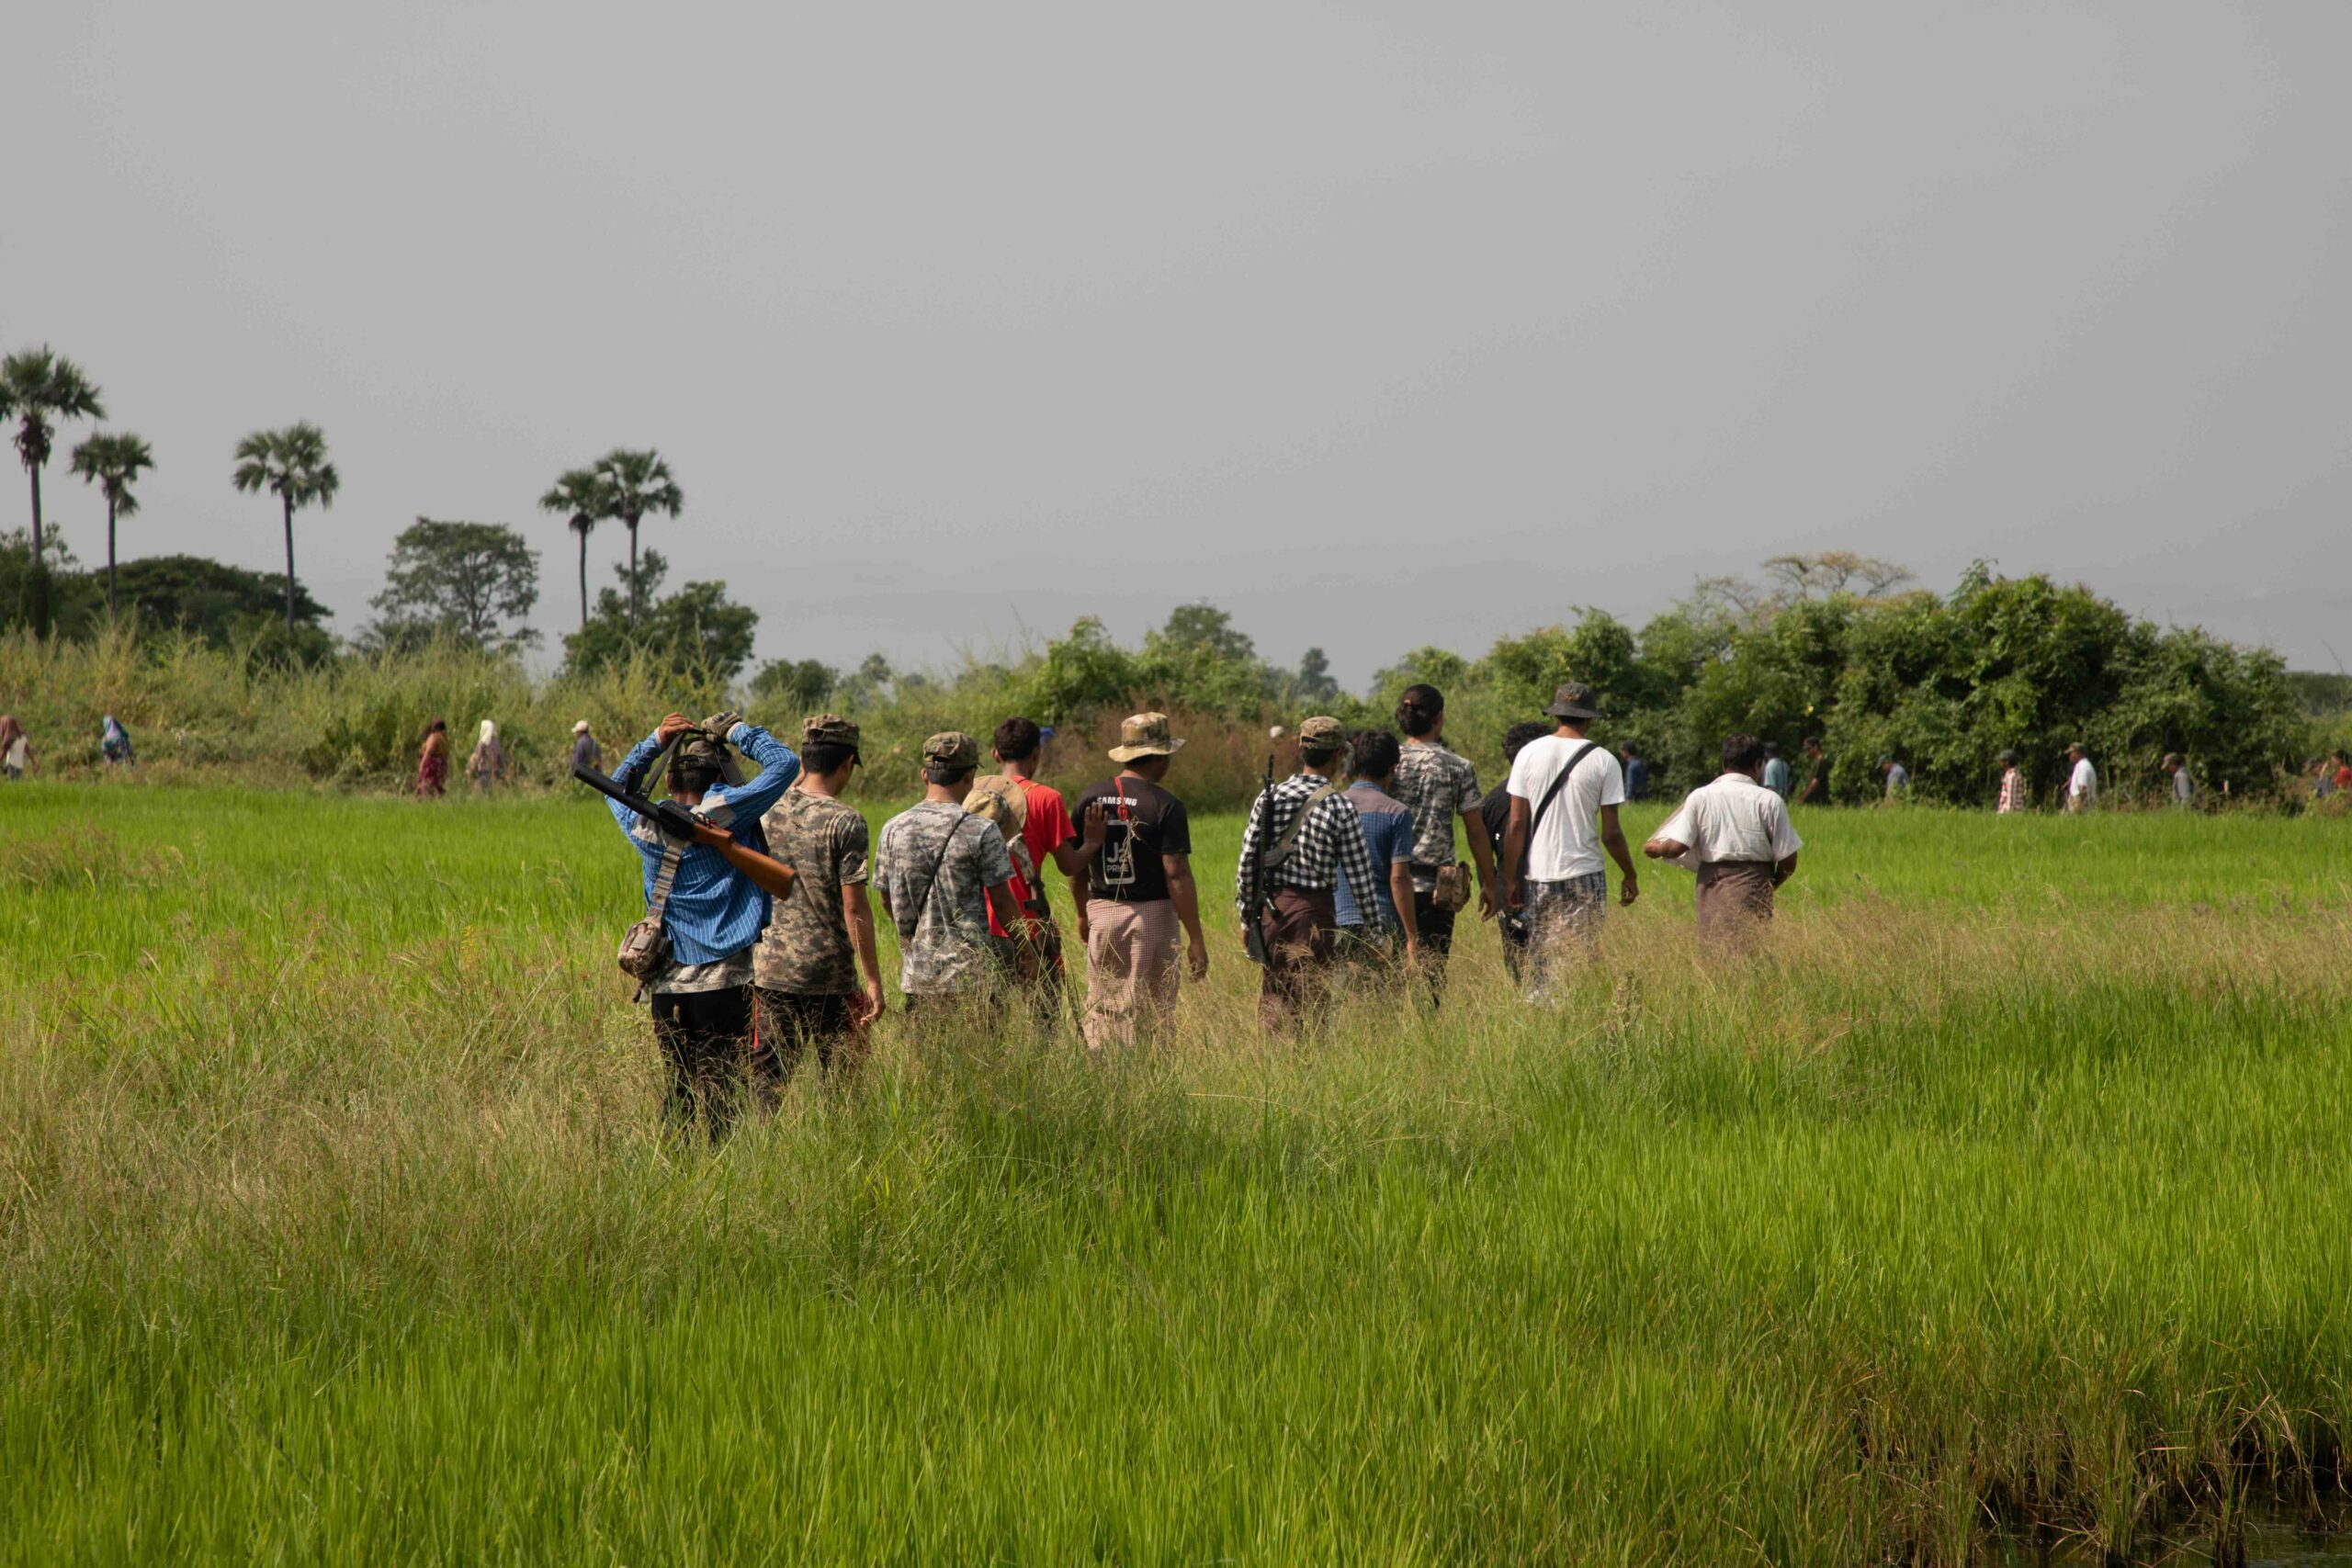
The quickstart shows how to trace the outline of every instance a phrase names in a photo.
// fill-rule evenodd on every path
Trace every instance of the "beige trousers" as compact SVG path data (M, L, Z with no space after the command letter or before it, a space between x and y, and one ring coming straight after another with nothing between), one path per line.
M1164 899L1132 903L1093 898L1087 904L1089 988L1082 1030L1090 1050L1133 1043L1139 1034L1147 1035L1173 1013L1180 984L1181 924L1171 901Z

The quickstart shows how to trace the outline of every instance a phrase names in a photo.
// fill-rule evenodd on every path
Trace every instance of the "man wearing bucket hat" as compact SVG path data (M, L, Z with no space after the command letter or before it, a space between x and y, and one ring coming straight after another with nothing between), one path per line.
M1179 992L1179 932L1187 945L1190 973L1196 982L1208 974L1208 955L1190 861L1189 817L1183 802L1162 785L1174 756L1184 745L1162 713L1131 715L1122 725L1121 743L1107 753L1122 769L1114 778L1082 790L1072 804L1081 830L1075 868L1066 864L1080 939L1088 946L1089 983L1083 1030L1090 1050L1130 1043L1162 1025L1173 1012Z
M802 723L802 774L763 818L772 854L796 869L795 896L779 904L753 954L756 1043L752 1057L753 1079L763 1100L772 1100L788 1080L802 1055L813 1046L820 1073L855 1069L865 1029L882 1011L883 993L868 890L869 830L864 815L840 798L861 760L859 726L848 719L827 713Z
M989 909L992 903L1007 930L1017 929L1021 918L1010 884L1013 869L1003 837L993 822L963 809L978 761L978 742L967 733L953 731L931 735L921 749L925 798L885 825L876 858L875 881L899 933L902 960L900 984L910 1010L961 1000L985 1000L994 996L1004 976L989 934Z
M1507 904L1526 921L1529 945L1527 969L1529 999L1547 999L1577 938L1589 950L1606 911L1607 886L1603 852L1617 863L1622 876L1621 902L1629 907L1638 898L1638 878L1617 815L1625 793L1617 758L1586 737L1587 725L1600 718L1593 688L1571 682L1559 687L1545 714L1555 721L1555 733L1526 745L1513 763L1508 784L1510 804L1503 866Z
M1305 719L1298 731L1301 771L1260 796L1244 834L1237 879L1238 907L1244 926L1257 922L1266 953L1261 999L1261 1020L1268 1029L1289 1029L1306 1009L1318 1005L1334 956L1336 917L1334 889L1343 870L1352 886L1369 888L1376 884L1360 816L1342 795L1335 773L1349 742L1346 729L1332 716ZM1366 938L1380 939L1386 930L1375 905L1364 910ZM1267 894L1262 908L1251 908L1250 891L1261 888Z

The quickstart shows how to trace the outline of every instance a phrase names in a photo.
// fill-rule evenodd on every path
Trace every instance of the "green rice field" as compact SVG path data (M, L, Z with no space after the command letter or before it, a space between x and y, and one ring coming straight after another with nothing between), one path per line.
M1804 861L1760 955L1709 961L1692 946L1688 876L1656 868L1564 1008L1532 1010L1511 996L1488 928L1468 932L1435 1015L1360 990L1295 1043L1261 1035L1229 908L1236 820L1198 828L1216 966L1159 1048L1094 1062L1069 1032L916 1038L889 1023L860 1082L794 1089L715 1152L663 1133L654 1049L610 955L637 907L635 861L600 806L567 795L442 802L110 783L0 788L0 1555L7 1561L1849 1563L2150 1560L2262 1518L2320 1522L2341 1506L2352 1398L2352 819L2143 815L2012 820L1926 810L1804 813Z

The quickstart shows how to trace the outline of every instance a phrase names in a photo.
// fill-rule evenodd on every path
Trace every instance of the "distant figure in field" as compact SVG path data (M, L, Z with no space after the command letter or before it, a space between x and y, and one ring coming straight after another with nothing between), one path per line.
M2171 777L2171 789L2172 800L2176 807L2186 809L2193 804L2196 792L2196 782L2182 755L2177 752L2166 754L2163 761L2163 767Z
M1485 795L1480 805L1481 820L1491 842L1497 864L1500 869L1510 809L1508 777ZM1506 908L1497 922L1505 963L1514 981L1520 980L1528 941L1528 925L1523 916ZM1510 726L1504 735L1502 749L1507 773L1527 745L1552 733L1552 727L1543 723L1524 722ZM1634 758L1630 748L1624 753L1629 770ZM1504 870L1500 879L1507 883L1513 873ZM1517 872L1523 874L1523 865Z
M2326 759L2315 756L2306 760L2305 770L2309 776L2314 799L2324 799L2335 793L2335 781Z
M1508 782L1511 801L1504 856L1506 908L1523 913L1529 934L1528 999L1550 1000L1555 980L1574 950L1589 957L1595 952L1606 909L1607 889L1604 852L1621 868L1620 902L1630 908L1639 897L1638 876L1617 817L1625 794L1618 759L1585 737L1586 726L1600 719L1597 693L1589 685L1572 682L1560 686L1546 714L1557 722L1553 734L1527 744L1513 763Z
M2332 782L2335 791L2352 790L2352 763L2348 763L2344 750L2340 749L2331 754L2328 764L2332 771Z
M415 793L419 798L439 798L445 795L454 747L448 737L446 717L436 716L428 723L420 749Z
M2064 809L2069 813L2081 813L2096 806L2099 778L2084 747L2078 742L2068 747L2066 756L2071 766Z
M504 753L498 739L494 721L485 717L481 722L479 739L467 764L467 773L477 795L487 794L500 781L504 766Z
M590 768L602 771L602 748L594 737L588 720L582 719L576 722L573 728L574 739L570 759L575 767L583 763Z
M1763 786L1785 802L1790 798L1793 786L1792 773L1790 764L1781 755L1781 748L1777 742L1767 742L1764 747Z
M1996 815L2019 814L2027 809L2026 785L2014 750L2005 750L1998 753L1996 760L2001 769Z
M1752 735L1736 734L1723 741L1721 776L1686 796L1676 813L1643 847L1645 856L1690 867L1697 873L1696 921L1701 939L1736 947L1750 942L1773 917L1776 889L1794 873L1802 842L1792 828L1784 800L1762 784L1765 747Z
M1649 764L1634 745L1629 744L1621 748L1626 800L1636 803L1646 800L1650 788Z
M1825 806L1830 804L1829 763L1818 737L1806 737L1802 743L1802 750L1809 763L1807 779L1797 799L1797 804Z
M135 752L128 731L115 716L108 715L104 717L102 728L102 755L108 767L136 765Z
M1911 780L1908 771L1893 754L1880 756L1877 766L1885 780L1884 798L1891 802L1907 798Z
M32 754L27 732L13 714L0 715L0 766L10 783L19 782L31 765Z

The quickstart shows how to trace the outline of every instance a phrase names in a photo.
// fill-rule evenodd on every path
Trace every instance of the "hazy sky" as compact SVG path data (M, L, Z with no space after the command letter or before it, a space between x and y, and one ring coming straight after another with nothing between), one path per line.
M123 553L193 550L269 569L281 559L274 503L229 486L239 435L301 417L323 424L344 479L338 502L297 523L300 574L356 631L394 533L418 514L515 523L545 551L541 627L577 623L571 536L534 502L558 472L618 444L658 446L685 488L687 515L645 527L681 579L716 576L761 612L760 656L941 662L1099 614L1129 638L1188 598L1215 599L1280 660L1320 643L1351 685L1411 645L1464 649L1598 604L1634 617L1775 552L1846 547L1901 559L1941 589L1974 557L2087 581L2137 611L2275 645L2299 666L2352 661L2352 4L1598 6L629 6L51 5L13 11L0 123L11 193L0 214L0 339L72 354L158 456ZM102 509L59 465L47 488L73 548L102 559ZM600 585L625 547L616 526L591 544Z

